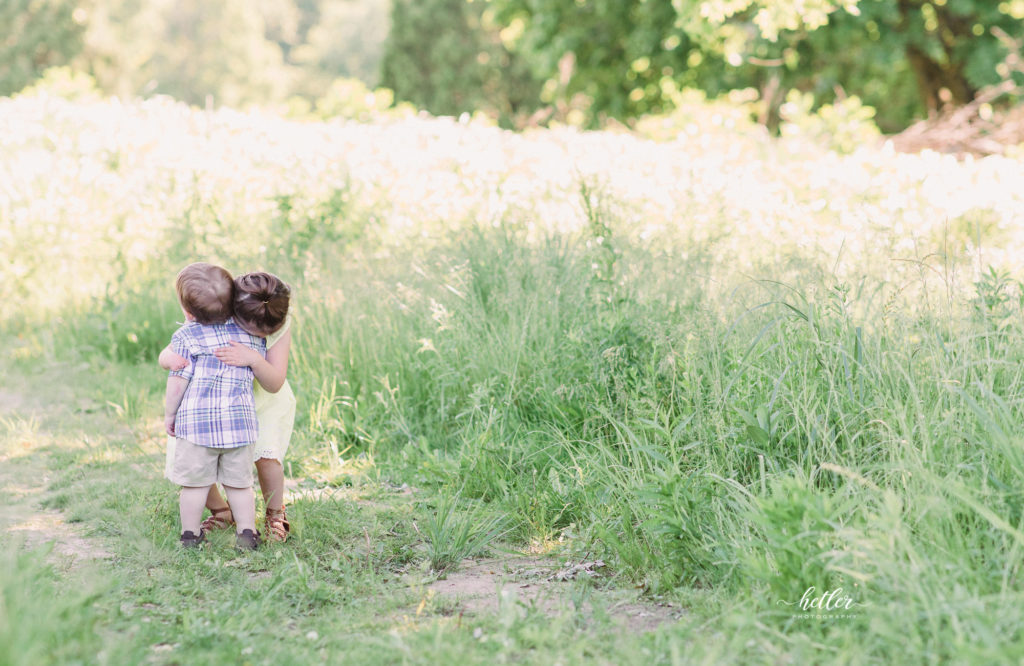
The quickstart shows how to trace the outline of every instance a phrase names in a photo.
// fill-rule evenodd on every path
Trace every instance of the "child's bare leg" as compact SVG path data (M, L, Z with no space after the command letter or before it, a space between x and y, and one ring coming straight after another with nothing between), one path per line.
M267 509L277 512L283 508L284 484L283 469L281 462L275 459L261 458L256 461L257 472L262 493Z
M189 531L199 536L203 510L209 490L207 486L201 487L182 487L180 493L179 510L182 532Z
M218 486L215 484L210 487L206 500L205 507L211 511L212 515L230 507L219 491ZM231 513L220 514L229 520L231 519Z
M236 524L238 534L247 529L255 531L255 510L254 493L252 487L242 488L236 488L224 486L225 494Z

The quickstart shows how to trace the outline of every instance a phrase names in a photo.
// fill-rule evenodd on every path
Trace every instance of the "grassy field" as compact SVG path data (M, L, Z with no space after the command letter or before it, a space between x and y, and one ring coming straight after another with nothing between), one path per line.
M201 112L168 102L69 101L41 94L0 102L0 233L5 399L1 433L8 491L23 476L41 477L19 506L60 510L107 554L71 566L59 551L43 565L31 549L5 537L0 637L0 662L183 663L327 659L353 663L999 663L1023 657L1024 450L1020 436L1024 339L1018 259L1024 250L1024 168L1013 160L901 154L874 145L840 156L798 139L775 141L724 108L690 108L643 135L552 130L521 134L445 119L382 119L375 124L301 123L233 111ZM233 271L269 269L293 284L296 330L289 376L300 402L297 427L286 465L297 538L242 558L220 542L201 554L177 550L175 490L160 478L162 376L154 361L179 319L171 283L179 266L201 258ZM554 605L507 597L493 608L476 609L429 586L472 566L465 558L498 562L526 586L532 566L562 573L598 561L605 565L551 588ZM622 623L624 605L671 610L649 627ZM843 609L801 608L799 601L838 590Z

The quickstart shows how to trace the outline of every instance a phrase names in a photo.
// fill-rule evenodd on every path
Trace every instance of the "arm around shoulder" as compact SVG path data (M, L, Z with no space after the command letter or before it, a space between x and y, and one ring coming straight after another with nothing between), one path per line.
M256 379L262 388L269 393L277 393L284 384L287 371L288 355L290 347L290 332L285 332L266 353L265 358L262 353L247 345L235 340L230 341L229 346L214 350L214 355L222 362L228 365L251 368Z

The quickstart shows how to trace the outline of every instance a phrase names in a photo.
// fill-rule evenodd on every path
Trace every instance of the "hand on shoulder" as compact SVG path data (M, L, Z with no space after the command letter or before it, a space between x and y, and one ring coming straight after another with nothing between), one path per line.
M254 364L263 359L263 356L257 351L241 342L231 340L228 347L222 347L214 350L214 355L222 362L228 365L243 367L250 367Z

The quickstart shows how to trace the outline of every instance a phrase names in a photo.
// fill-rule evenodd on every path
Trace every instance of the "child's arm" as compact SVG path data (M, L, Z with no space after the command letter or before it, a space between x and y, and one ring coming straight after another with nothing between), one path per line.
M175 436L175 428L176 414L184 395L186 389L189 383L189 379L180 376L172 375L168 377L165 402L165 414L164 418L166 431L170 436Z
M169 345L160 352L158 359L158 363L163 370L176 371L184 369L188 364L188 360L172 351Z
M286 331L273 346L267 351L265 360L260 353L241 343L234 341L230 341L230 346L218 349L214 351L217 358L228 365L250 367L262 387L269 393L276 393L283 385L286 378L291 335L291 331Z
M179 329L172 336L170 345L159 355L161 359L173 362L176 357L182 361L179 368L172 368L168 378L165 402L165 428L169 435L176 436L176 415L182 401L184 394L193 374L192 358L189 348L189 336L183 329Z

